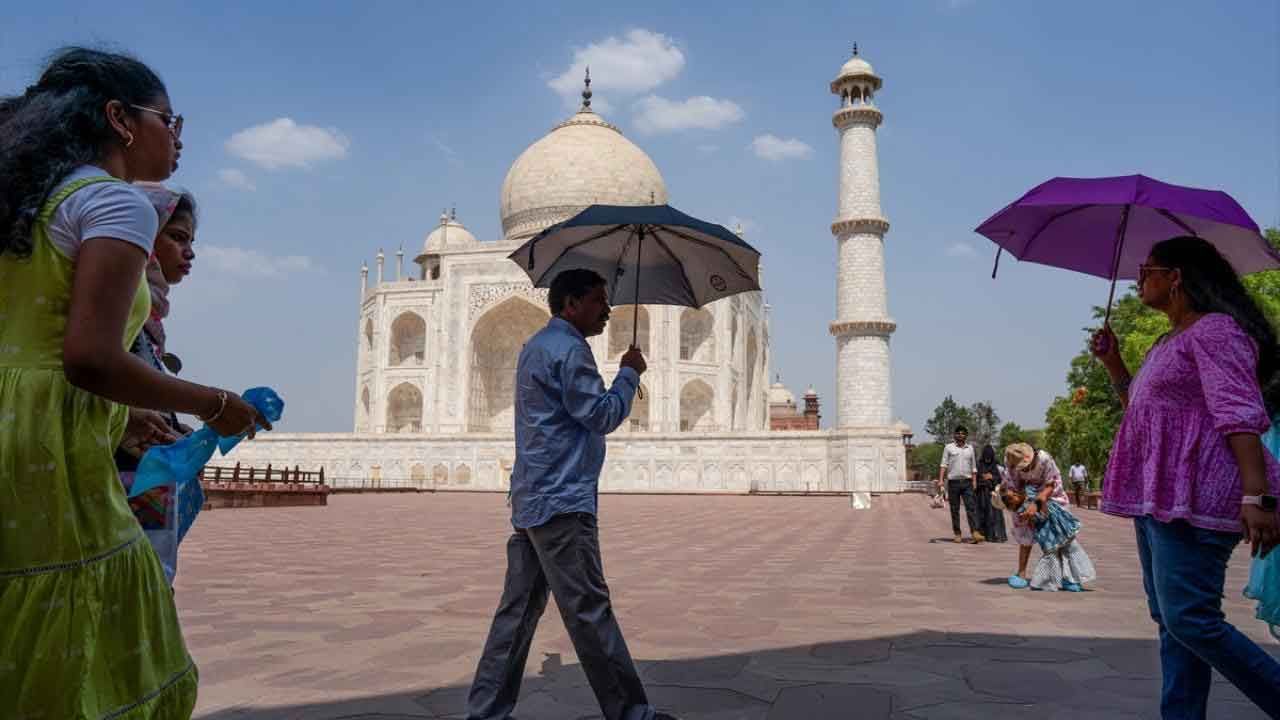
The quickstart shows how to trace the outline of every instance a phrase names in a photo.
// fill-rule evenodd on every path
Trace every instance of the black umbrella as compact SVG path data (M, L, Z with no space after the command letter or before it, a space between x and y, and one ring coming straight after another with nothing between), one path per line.
M526 271L535 287L548 287L560 271L576 268L592 269L609 281L609 298L612 305L637 305L645 304L672 305L700 308L707 303L742 292L760 290L758 278L759 252L723 226L699 220L667 205L635 206L592 205L568 220L552 226L525 243L508 257ZM637 339L638 321L633 323L633 347Z

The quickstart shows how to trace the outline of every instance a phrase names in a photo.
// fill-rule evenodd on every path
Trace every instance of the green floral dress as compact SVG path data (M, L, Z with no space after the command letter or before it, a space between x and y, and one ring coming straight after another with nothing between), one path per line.
M72 386L63 375L62 350L75 263L52 244L46 230L57 206L72 193L94 182L120 182L110 177L74 181L46 202L36 223L30 257L0 256L0 717L51 720L91 718L104 720L190 718L196 700L197 672L184 643L173 598L159 562L127 504L112 458L126 424L127 408ZM151 301L141 274L121 343L126 350L146 319Z

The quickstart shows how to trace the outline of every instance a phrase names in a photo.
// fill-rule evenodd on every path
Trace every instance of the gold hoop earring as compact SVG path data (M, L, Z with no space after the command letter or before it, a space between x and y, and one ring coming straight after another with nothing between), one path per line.
M128 134L124 142L124 148L130 148L134 141L134 137L132 134Z

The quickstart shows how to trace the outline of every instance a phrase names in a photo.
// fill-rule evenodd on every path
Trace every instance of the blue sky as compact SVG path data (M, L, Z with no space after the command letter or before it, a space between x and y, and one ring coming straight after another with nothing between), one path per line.
M169 346L184 358L190 379L236 388L268 383L289 403L282 430L350 430L360 262L403 243L411 258L443 207L456 204L460 218L482 241L499 238L499 186L514 157L570 112L557 79L589 56L603 113L652 156L665 178L674 206L721 223L740 218L765 259L767 300L773 305L773 371L797 392L812 382L834 418L834 344L825 328L833 318L837 144L829 118L837 103L826 87L856 41L886 83L877 100L886 117L879 134L883 206L892 227L886 239L890 311L900 326L893 339L894 413L918 428L942 396L991 401L1003 418L1038 427L1080 343L1091 305L1105 301L1105 282L1036 266L1003 261L999 280L989 278L994 249L971 228L1032 186L1054 175L1098 176L1141 172L1167 181L1227 190L1263 225L1280 225L1280 10L1275 2L1032 3L961 0L849 1L785 8L780 4L655 2L612 7L597 3L309 3L301 14L296 3L141 4L29 3L8 8L0 33L0 93L21 92L52 48L69 43L109 44L132 51L161 72L185 121L183 165L172 180L195 190L202 204L196 271L174 294ZM794 152L757 154L753 141L769 134ZM289 142L262 145L272 131Z

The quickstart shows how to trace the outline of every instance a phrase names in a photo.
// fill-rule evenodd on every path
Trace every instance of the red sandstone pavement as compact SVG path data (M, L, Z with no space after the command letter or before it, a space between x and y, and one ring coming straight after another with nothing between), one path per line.
M1130 524L1086 510L1081 541L1099 566L1100 580L1085 594L1008 590L1003 581L1014 567L1015 545L952 545L946 510L930 510L922 495L876 497L870 511L853 511L842 497L603 496L600 517L605 567L625 635L655 704L681 718L709 720L1029 718L1157 718L1158 669L1153 626L1146 612ZM202 514L183 547L176 597L202 682L197 717L214 719L457 718L502 584L508 509L497 494L334 495L326 508L224 509ZM599 713L554 607L549 607L536 638L517 715L521 720L595 718ZM1239 595L1248 571L1243 549L1229 573L1226 609L1231 621L1274 653L1280 650ZM1262 718L1233 687L1218 678L1210 718Z

